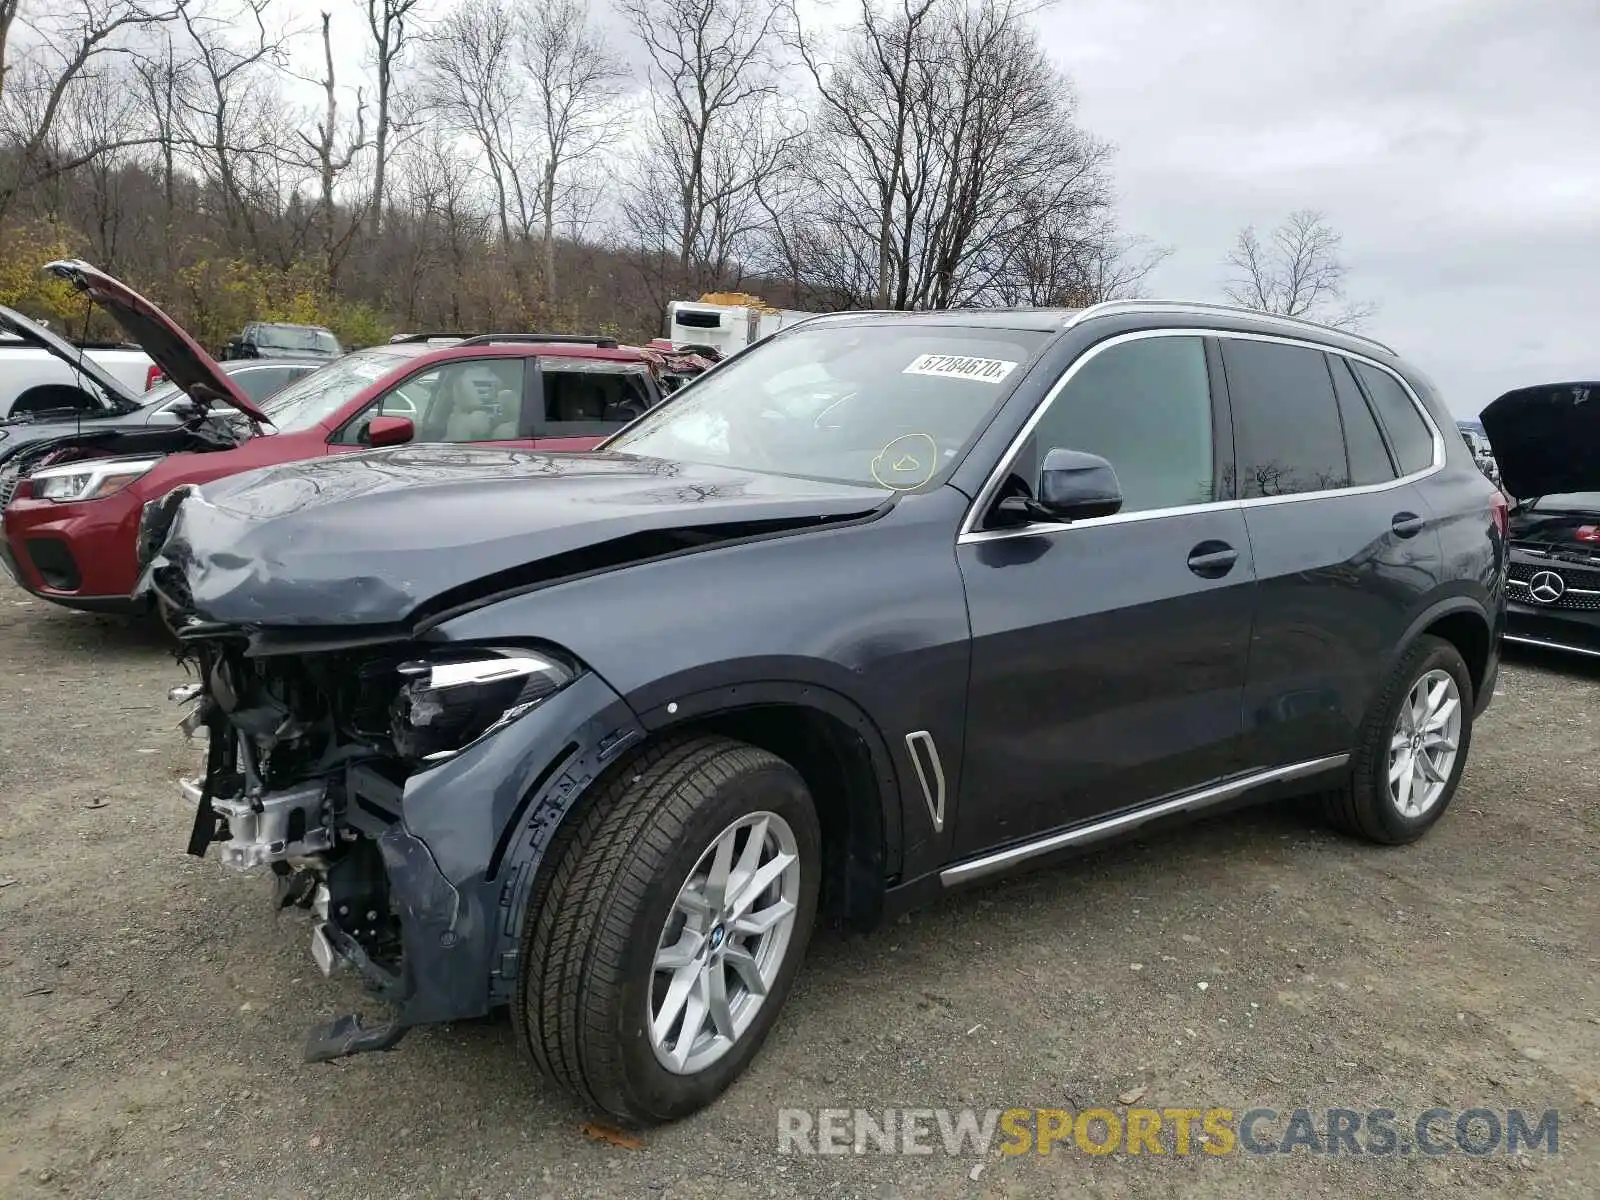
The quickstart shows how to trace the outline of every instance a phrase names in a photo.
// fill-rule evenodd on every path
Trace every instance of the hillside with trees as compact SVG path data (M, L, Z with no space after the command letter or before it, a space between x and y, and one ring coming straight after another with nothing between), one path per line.
M776 305L809 309L1077 303L1135 292L1163 253L1117 226L1109 147L1079 125L1072 82L1047 58L1025 8L1004 0L858 0L833 29L813 28L783 0L618 0L614 10L589 10L582 0L457 0L435 9L418 0L345 0L307 27L275 0L0 0L0 301L82 334L84 310L37 271L51 257L82 257L138 286L213 347L253 318L322 322L356 345L405 329L581 329L641 338L659 334L666 302L714 290L754 291Z

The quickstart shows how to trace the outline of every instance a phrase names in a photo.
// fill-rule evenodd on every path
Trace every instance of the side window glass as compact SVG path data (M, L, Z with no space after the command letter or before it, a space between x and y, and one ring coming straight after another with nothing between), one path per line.
M1221 341L1232 409L1242 498L1281 496L1344 488L1351 483L1344 438L1332 382L1321 351L1274 342L1227 338Z
M492 360L476 359L450 363L412 376L393 387L343 428L337 440L342 444L360 444L365 427L377 416L395 416L413 421L416 442L461 442L514 440L527 436L523 419L523 362L519 359Z
M1349 362L1342 355L1330 354L1327 359L1333 378L1348 451L1351 483L1356 486L1383 483L1394 479L1396 474L1377 422L1354 379Z
M289 381L289 372L281 368L265 368L235 373L232 378L249 399L256 401L264 399L278 390Z
M541 361L544 408L544 433L603 431L605 426L619 427L643 414L650 402L650 393L643 373L592 360L563 360L547 358Z
M1045 454L1056 448L1084 451L1104 457L1115 470L1124 496L1123 513L1205 503L1214 497L1215 479L1212 409L1203 338L1195 336L1162 336L1138 339L1111 346L1083 362L1037 424L1013 464L1012 471L1032 492Z
M1354 363L1354 367L1388 435L1403 473L1410 474L1427 468L1433 462L1433 437L1420 413L1402 385L1390 373L1363 363Z
M523 383L524 362L520 359L473 359L443 364L434 375L426 394L407 394L404 398L417 406L421 416L415 418L418 441L461 442L514 440L526 436L522 412L524 392ZM410 413L385 408L386 415L406 416ZM403 384L395 391L406 393L407 385Z

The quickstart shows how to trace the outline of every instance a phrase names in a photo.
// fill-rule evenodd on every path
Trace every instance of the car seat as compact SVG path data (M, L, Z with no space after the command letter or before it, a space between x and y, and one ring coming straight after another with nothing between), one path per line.
M491 437L494 423L492 414L482 400L477 384L466 371L458 371L451 386L449 415L445 423L444 440L452 442L485 441Z
M518 393L509 389L501 389L497 395L499 410L499 423L491 430L489 437L495 440L513 440L520 436L521 397Z

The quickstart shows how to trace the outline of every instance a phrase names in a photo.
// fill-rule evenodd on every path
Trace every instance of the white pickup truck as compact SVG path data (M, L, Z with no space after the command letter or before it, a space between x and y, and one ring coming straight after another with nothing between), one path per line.
M0 418L47 410L79 409L97 412L104 406L94 398L94 381L45 349L9 335L0 335ZM145 392L160 376L150 357L137 347L108 343L84 343L73 348L137 394Z

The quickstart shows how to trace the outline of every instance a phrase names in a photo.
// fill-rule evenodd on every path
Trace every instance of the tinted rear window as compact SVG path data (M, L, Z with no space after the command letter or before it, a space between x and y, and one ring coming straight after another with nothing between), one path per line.
M1328 361L1333 375L1349 458L1351 483L1356 486L1386 482L1395 478L1396 473L1375 418L1354 379L1348 360L1339 355L1328 355Z
M1430 431L1407 392L1389 372L1363 363L1355 363L1354 367L1387 433L1403 472L1408 475L1430 466L1433 460L1433 439Z
M1240 493L1243 498L1289 495L1347 487L1350 479L1339 413L1330 376L1321 351L1281 343L1224 338L1222 345L1236 438Z

